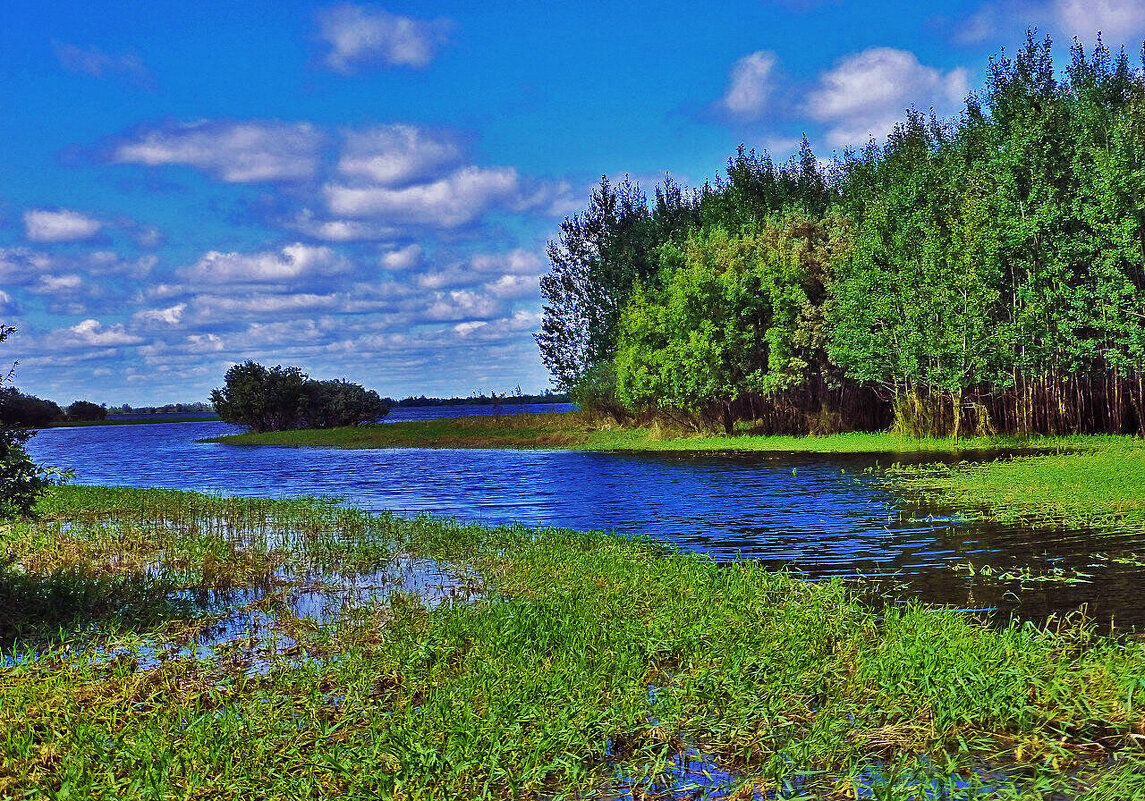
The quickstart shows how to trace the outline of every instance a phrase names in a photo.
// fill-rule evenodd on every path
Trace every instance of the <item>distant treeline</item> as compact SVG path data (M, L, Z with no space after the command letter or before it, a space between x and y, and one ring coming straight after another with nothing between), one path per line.
M108 413L113 416L126 415L175 414L195 414L210 415L215 414L214 406L207 402L194 402L190 403L176 403L157 406L132 406L126 403L119 406L108 407Z
M570 395L565 392L557 392L547 391L539 395L515 394L509 395L485 394L466 397L440 398L423 396L413 397L408 397L395 401L389 401L393 407L419 407L485 405L532 404L570 403Z
M744 419L760 430L795 433L887 428L937 436L967 432L1145 432L1145 72L1101 45L1088 54L1077 44L1062 76L1056 74L1049 41L1030 37L1016 56L991 59L985 90L971 95L957 120L945 121L911 110L886 139L822 164L804 141L797 158L776 166L767 154L739 149L722 176L694 191L666 179L651 204L636 184L602 180L584 211L566 219L548 251L552 269L541 280L546 309L537 344L558 386L580 403L623 417L664 415L691 426L733 428Z

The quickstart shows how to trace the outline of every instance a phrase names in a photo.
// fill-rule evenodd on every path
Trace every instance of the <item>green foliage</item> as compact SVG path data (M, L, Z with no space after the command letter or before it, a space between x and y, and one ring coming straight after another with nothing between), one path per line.
M211 400L223 421L249 426L255 432L280 431L304 428L327 428L374 421L388 413L390 406L375 392L346 381L318 381L310 379L297 367L265 367L253 361L231 367L226 374L224 388L212 390Z
M733 402L750 395L770 396L803 383L816 343L814 308L809 295L816 283L812 261L804 258L806 242L805 218L796 216L777 225L766 225L754 234L731 235L719 227L691 236L682 247L669 244L661 248L661 271L657 284L636 290L623 314L616 364L618 397L629 406L697 414L703 419L718 420L729 433L737 415Z
M104 407L89 401L83 400L77 400L68 406L66 410L66 416L69 421L98 421L106 419L109 410Z
M11 388L0 388L0 410L7 410L11 417L0 415L0 521L30 515L37 500L51 484L67 476L34 464L23 446L35 433L24 427L20 417L27 407L24 401L29 398ZM16 329L10 326L0 325L0 342L5 341ZM6 380L12 376L10 371L2 380Z
M576 385L590 367L611 359L615 352L619 317L636 281L647 280L656 269L656 248L659 242L690 226L694 213L693 199L669 180L663 188L657 188L656 213L649 210L645 193L628 179L614 186L605 176L593 191L587 210L564 219L558 238L547 246L551 269L541 280L541 294L545 301L542 331L536 335L542 358L558 387L567 391Z
M576 291L546 310L542 352L558 383L583 375L588 365L616 358L619 396L626 402L693 418L746 416L769 420L768 430L816 430L809 417L841 418L841 427L877 424L893 405L898 431L919 435L1086 432L1145 433L1145 159L1145 73L1100 44L1089 53L1076 43L1062 80L1053 63L1051 42L1030 36L1016 54L991 60L984 93L970 96L959 120L942 121L911 110L888 137L823 169L804 140L798 155L778 168L769 155L739 148L723 176L702 188L688 224L667 230L644 224L609 227L608 253L641 253L622 273L597 270L599 248L573 248L567 227L549 255L557 254L549 281L575 274ZM732 251L800 217L817 230L795 259L801 279L766 272L789 259L784 253L745 256ZM787 290L800 284L806 296L798 323L792 325ZM580 327L560 327L558 309L570 310ZM776 399L781 386L806 388L802 395ZM632 218L648 219L636 197L631 197ZM549 335L559 329L578 333L564 338ZM782 402L797 414L775 414Z

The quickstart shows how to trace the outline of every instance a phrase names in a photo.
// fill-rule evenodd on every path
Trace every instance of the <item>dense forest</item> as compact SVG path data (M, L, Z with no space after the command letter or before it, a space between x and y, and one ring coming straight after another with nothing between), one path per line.
M1145 71L1099 44L1091 53L1076 43L1064 71L1055 70L1051 41L1030 35L1017 55L992 58L984 91L970 95L958 119L945 120L910 109L886 140L820 163L805 139L798 155L783 165L741 146L719 178L695 190L665 179L650 200L635 183L601 181L585 210L564 220L558 237L549 244L550 272L541 279L545 318L536 339L556 385L581 403L625 419L662 415L693 427L734 429L740 420L759 431L804 433L893 427L913 434L1145 432Z

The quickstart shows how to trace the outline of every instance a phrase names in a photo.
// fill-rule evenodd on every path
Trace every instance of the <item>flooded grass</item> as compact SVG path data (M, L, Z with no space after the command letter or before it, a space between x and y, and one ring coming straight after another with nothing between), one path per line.
M1145 644L1133 637L1103 635L1081 617L1043 627L1018 623L987 627L960 613L908 603L872 607L838 581L810 582L745 561L725 564L608 534L367 515L321 500L267 501L148 490L62 488L44 503L40 521L12 525L0 534L8 562L0 587L24 593L81 575L95 584L39 629L33 615L9 632L8 665L0 669L0 797L533 799L684 798L1010 798L1127 799L1145 795ZM114 614L125 588L136 583L154 617Z
M918 503L933 503L958 512L962 517L1023 524L1116 529L1120 531L1145 532L1145 444L1140 440L1113 438L1079 438L1079 450L1073 452L1003 458L990 461L900 466L889 470L886 477L888 487Z

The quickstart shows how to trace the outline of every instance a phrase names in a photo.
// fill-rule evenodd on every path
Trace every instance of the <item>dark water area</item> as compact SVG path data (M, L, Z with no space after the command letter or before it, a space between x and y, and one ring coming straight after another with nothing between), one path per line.
M247 496L328 495L369 511L391 510L404 515L428 513L491 523L518 522L644 535L721 560L746 557L813 577L867 577L898 596L1043 621L1050 614L1063 616L1086 604L1089 615L1104 624L1112 618L1119 629L1145 629L1145 567L1111 558L1145 551L1145 538L1090 530L1033 528L954 521L948 514L912 508L880 485L879 472L890 460L867 455L658 453L616 454L558 451L282 448L242 447L195 441L240 430L221 422L48 429L28 443L36 461L74 469L77 483L184 489ZM991 576L955 568L968 562L996 568ZM998 579L999 572L1023 568L1029 580Z

